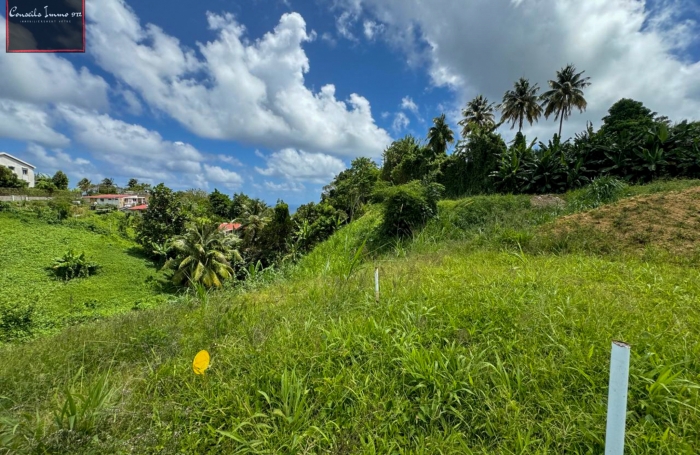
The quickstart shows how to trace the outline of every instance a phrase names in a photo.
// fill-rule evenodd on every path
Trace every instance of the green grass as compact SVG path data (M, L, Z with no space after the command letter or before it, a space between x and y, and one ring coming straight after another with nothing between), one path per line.
M158 291L158 274L149 260L139 256L135 243L113 235L105 235L93 231L100 231L99 222L91 224L93 230L85 229L86 222L78 221L67 224L50 224L28 216L23 217L0 212L0 262L2 266L0 273L0 311L3 317L3 329L0 338L5 340L54 330L69 325L129 310L133 307L146 307L164 300L165 296ZM77 252L85 252L87 257L102 266L97 275L65 282L57 279L45 269L56 259L72 248ZM22 323L24 315L31 319Z
M441 203L441 216L413 239L388 245L374 234L382 219L376 208L318 247L297 266L259 289L224 291L183 299L180 304L117 315L107 320L75 326L28 343L0 346L0 445L12 453L358 453L598 454L603 452L610 345L617 338L633 345L625 454L695 454L700 446L700 275L698 269L664 261L593 254L554 255L546 251L521 252L517 238L533 234L561 209L531 209L527 197L496 196ZM193 375L192 359L201 348L209 350L213 363L204 377ZM374 302L373 267L380 267L381 300ZM74 416L74 430L67 428L68 416Z

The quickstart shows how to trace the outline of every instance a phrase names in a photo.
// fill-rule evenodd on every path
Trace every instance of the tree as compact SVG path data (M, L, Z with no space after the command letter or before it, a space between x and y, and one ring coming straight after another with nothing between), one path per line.
M606 135L617 135L621 133L626 132L632 136L645 132L653 126L656 113L645 107L642 102L623 98L612 105L608 111L608 115L603 118L603 124L600 130L601 134Z
M269 212L269 207L262 201L258 199L252 199L243 206L241 215L234 220L236 222L241 223L241 230L243 233L244 240L248 246L256 243L261 232L265 226L270 221Z
M269 223L262 228L257 250L260 252L255 257L251 257L252 262L256 263L259 259L264 266L268 266L278 260L285 256L288 250L294 229L294 225L289 213L288 205L280 200L272 210L272 214Z
M68 190L69 180L67 175L60 170L58 170L51 179L56 189L61 190Z
M229 214L227 218L233 220L243 215L245 209L253 200L248 196L243 193L235 193L231 200L231 205Z
M231 198L227 195L218 191L216 188L208 197L212 213L217 216L224 219L230 219L231 205Z
M84 192L86 193L90 190L92 186L92 182L88 179L84 178L79 181L77 186Z
M137 228L137 241L151 253L154 248L154 244L159 245L163 245L175 236L182 234L186 219L182 211L181 205L172 191L161 182L151 192L148 209L142 215L141 222Z
M185 233L173 240L172 247L177 253L176 258L165 265L175 269L173 280L176 284L183 284L190 285L199 283L208 288L213 287L221 287L223 281L233 276L234 272L228 258L233 257L238 260L243 260L235 247L238 238L234 235L224 235L215 223L195 223L187 229Z
M454 134L445 120L445 114L443 113L442 115L433 119L433 124L428 133L428 144L436 157L446 155L447 145L454 143Z
M20 179L17 176L12 170L7 167L0 165L0 188L22 188L27 186L27 182Z
M35 188L46 191L51 194L57 189L56 186L51 177L45 174L37 174L35 178Z
M111 178L104 178L100 184L98 185L98 189L99 193L103 194L107 194L116 193L118 190L114 183L114 180Z
M537 121L542 114L542 110L537 93L539 89L538 85L531 86L528 80L524 78L520 78L514 85L514 89L506 92L499 107L502 112L502 117L501 122L509 121L512 122L511 128L512 130L517 122L519 127L518 132L521 132L524 120L527 120L530 125Z
M573 108L578 108L580 112L585 111L587 104L583 93L583 89L590 86L589 77L581 77L585 71L577 73L574 65L570 64L556 72L556 80L550 80L548 83L550 90L544 93L542 97L545 119L556 112L555 119L560 121L559 130L560 137L564 120L570 116Z
M487 99L482 95L479 95L470 101L462 112L464 118L458 123L463 127L462 131L462 135L465 139L474 128L474 126L484 129L495 126L494 113L494 103L489 103Z
M336 176L331 183L323 188L322 201L328 203L337 209L345 212L352 221L361 211L363 206L367 203L372 193L379 176L379 170L377 164L369 158L361 157L352 161L350 168L343 171Z
M127 188L130 190L132 190L136 188L139 184L138 180L134 178L130 178L127 184Z

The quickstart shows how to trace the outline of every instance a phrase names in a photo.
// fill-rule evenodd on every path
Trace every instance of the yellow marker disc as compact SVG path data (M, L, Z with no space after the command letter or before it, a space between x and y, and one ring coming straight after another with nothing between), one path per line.
M199 375L203 375L205 370L208 368L210 360L209 353L205 350L201 350L203 351L198 352L194 358L193 365L193 369L195 374Z

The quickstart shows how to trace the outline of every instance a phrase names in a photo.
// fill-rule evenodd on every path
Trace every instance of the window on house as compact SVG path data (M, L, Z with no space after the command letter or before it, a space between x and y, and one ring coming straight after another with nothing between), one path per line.
M15 167L13 166L8 166L9 169L13 171L15 170Z
M22 170L23 175L28 175L28 169L24 168Z

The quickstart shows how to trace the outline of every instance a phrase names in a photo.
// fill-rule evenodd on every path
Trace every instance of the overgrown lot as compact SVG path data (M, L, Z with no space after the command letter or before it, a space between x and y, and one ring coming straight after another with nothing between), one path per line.
M0 213L0 319L0 341L15 340L65 326L137 308L151 306L166 298L158 290L157 271L151 262L140 256L134 243L116 235L101 234L94 224L91 232L87 223L52 224L40 219L8 213ZM63 256L70 249L85 253L88 258L100 266L99 272L94 276L66 281L59 279L47 269L57 257Z
M590 194L571 193L561 198L565 203L532 207L530 196L492 196L440 202L440 216L413 238L391 243L378 234L382 214L375 208L324 242L292 269L263 273L248 283L248 290L227 290L180 299L180 303L76 326L31 342L0 347L0 419L0 441L9 452L62 453L559 453L597 454L603 452L610 341L619 338L633 345L625 454L695 454L700 444L700 272L692 258L681 262L664 255L640 255L632 248L556 251L548 228L559 216L601 203ZM614 197L688 188L696 184L674 182L654 187L627 187ZM201 348L209 351L213 362L203 378L192 373L192 359ZM374 302L373 268L380 269L381 299ZM626 199L605 207L605 211L630 204Z

